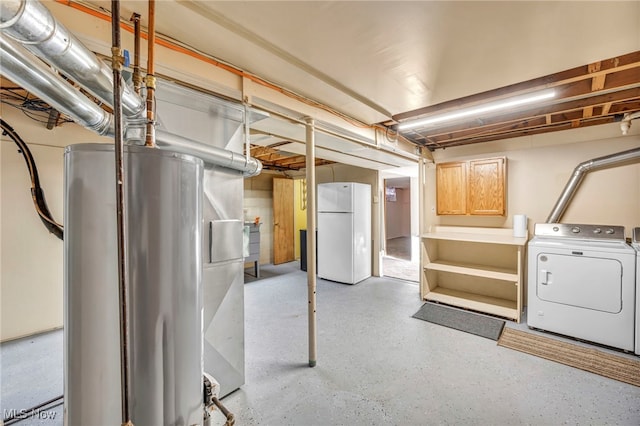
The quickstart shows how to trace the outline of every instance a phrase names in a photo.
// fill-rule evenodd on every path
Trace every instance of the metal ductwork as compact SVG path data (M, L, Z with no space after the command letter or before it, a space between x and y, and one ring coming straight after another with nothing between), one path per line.
M589 160L581 163L574 169L573 173L547 219L545 223L558 223L563 215L582 181L587 173L598 170L609 168L640 162L640 147L629 150Z
M39 2L23 0L1 0L0 5L0 29L7 35L24 45L30 52L49 63L61 72L71 78L107 105L113 106L113 77L111 68L104 62L98 59L95 54L88 49L66 28L53 17L49 10ZM122 104L124 113L128 118L138 117L145 113L145 105L143 99L128 86L123 83Z
M59 76L43 63L34 59L25 48L29 48L47 62L57 67L69 77L90 91L100 92L106 104L112 105L113 80L110 68L101 61L53 18L49 11L38 2L26 1L3 0L0 4L0 30L0 57L3 75L37 96L84 127L104 136L114 136L113 116L104 110ZM165 131L157 131L157 147L199 157L209 166L222 166L243 172L243 176L253 176L261 173L262 165L259 160L228 150L203 144ZM123 108L128 116L125 126L125 137L128 144L144 143L144 118L136 113L141 104L144 112L144 101L125 84L125 93L130 93L129 99L123 93ZM26 43L24 48L15 39L15 34L22 35L22 41L37 42L32 46ZM64 49L59 47L63 41L71 53L60 54ZM64 40L56 41L61 34ZM14 37L6 37L7 32ZM99 63L99 69L94 66Z
M242 171L244 175L248 177L260 174L262 167L262 163L257 159L239 154L231 151L214 147L200 143L184 137L161 130L156 130L156 144L158 148L195 156L202 159L206 164L220 166L236 170Z
M59 76L53 73L50 68L41 62L33 60L31 55L19 44L0 33L0 58L2 65L2 74L16 83L43 99L53 107L72 118L79 124L101 135L113 136L113 115L108 113L77 90Z

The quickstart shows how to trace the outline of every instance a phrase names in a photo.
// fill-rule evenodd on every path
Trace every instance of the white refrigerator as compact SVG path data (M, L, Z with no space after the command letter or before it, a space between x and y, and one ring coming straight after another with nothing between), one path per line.
M371 276L371 186L367 184L348 182L318 184L317 198L318 202L317 243L318 277L347 284L355 284Z

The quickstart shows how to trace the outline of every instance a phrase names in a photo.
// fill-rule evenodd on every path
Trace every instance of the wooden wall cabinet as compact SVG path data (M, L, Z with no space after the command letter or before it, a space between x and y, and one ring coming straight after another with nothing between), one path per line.
M467 197L467 164L464 162L454 162L450 163L436 164L436 187L437 209L437 214L442 215L465 215L467 211L466 203Z
M437 215L493 215L500 216L506 213L505 191L506 157L499 157L486 159L472 160L465 162L453 162L436 164L436 183Z
M523 302L523 268L527 238L512 237L513 230L504 228L480 228L441 226L435 226L432 231L421 236L421 247L422 271L420 283L421 297L425 300L438 302L499 316L520 322Z

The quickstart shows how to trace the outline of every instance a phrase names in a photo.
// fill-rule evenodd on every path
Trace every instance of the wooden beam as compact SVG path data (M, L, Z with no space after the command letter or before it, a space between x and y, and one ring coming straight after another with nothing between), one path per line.
M604 74L596 76L592 79L591 89L592 91L596 91L601 90L605 87L605 81L607 76Z
M609 104L609 108L613 105L620 103L627 103L640 99L640 88L635 88L612 93L602 94L595 94L591 97L557 104L549 107L542 107L489 118L484 120L481 126L477 122L465 123L434 129L430 131L418 132L413 133L423 137L436 138L441 135L456 133L463 134L467 132L472 133L477 133L479 129L488 131L493 129L498 130L502 127L508 126L515 123L534 120L539 117L544 117L550 121L549 124L553 123L552 116L557 114L568 113L590 107ZM411 132L406 132L405 136L411 134ZM412 139L416 141L417 136ZM600 114L605 115L610 112Z
M277 163L280 165L288 165L306 161L305 160L305 156L301 155L295 155L278 160Z
M524 130L520 130L513 132L507 132L500 134L484 135L472 138L454 139L443 142L432 142L428 141L422 144L431 150L450 147L468 145L478 143L488 142L505 139L547 133L562 130L566 130L571 128L571 122L563 122L550 126L545 125L535 128L531 128ZM610 123L614 122L614 117L610 117L595 118L582 122L580 127L586 127Z
M425 145L427 141L434 144L443 145L455 141L472 140L476 141L480 137L490 140L497 140L506 137L515 137L530 134L531 129L535 129L547 127L552 131L558 130L560 125L573 124L579 124L580 128L585 126L583 119L583 110L578 109L570 111L563 111L556 114L550 114L542 116L530 118L524 120L501 123L489 126L466 129L463 131L454 131L431 136L427 139L416 139L414 143ZM594 108L594 115L588 119L589 122L607 123L616 120L615 115L624 112L640 111L640 99L636 102L627 102L613 105L610 115L596 115L596 108ZM598 107L600 114L602 109Z
M588 106L583 109L583 115L582 113L583 118L588 118L593 116L593 106Z
M597 62L593 63L587 65L587 72L590 74L596 73L596 72L600 71L602 64L601 60Z
M592 64L578 67L542 77L469 96L398 114L392 116L393 120L397 122L472 105L492 100L499 99L516 95L565 85L582 81L588 81L600 75L606 75L616 72L630 70L635 76L636 82L640 66L640 50L628 54L600 61L599 69L595 72L596 66ZM588 84L589 92L592 84Z

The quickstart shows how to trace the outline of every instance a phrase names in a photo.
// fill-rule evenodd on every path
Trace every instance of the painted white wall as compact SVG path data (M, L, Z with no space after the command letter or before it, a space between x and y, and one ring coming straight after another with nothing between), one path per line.
M385 219L386 223L386 238L389 239L401 237L407 237L411 235L411 205L410 188L396 188L396 202L386 201L386 215Z
M61 327L63 319L63 243L46 230L35 211L30 192L31 182L25 161L12 140L2 135L1 140L0 205L1 216L0 289L0 340L4 341L43 331ZM96 142L105 140L72 123L48 131L44 124L28 119L24 113L2 104L1 116L21 137L28 145L34 157L47 202L53 216L59 223L63 223L63 146L80 142Z

